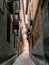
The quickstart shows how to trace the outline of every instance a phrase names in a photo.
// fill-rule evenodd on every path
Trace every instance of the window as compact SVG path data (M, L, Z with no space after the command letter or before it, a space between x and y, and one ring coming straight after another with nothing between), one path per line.
M8 4L9 9L11 14L13 14L13 2L9 1Z
M19 12L20 6L20 0L15 0L17 1L13 1L13 9L14 13L15 13Z
M14 34L14 49L15 47L15 32Z
M4 13L4 0L0 0L0 11L3 15Z
M19 30L19 14L18 13L14 15L14 28L15 30Z
M26 3L27 1L26 6L26 15L28 12L28 5L29 1L27 0Z
M8 15L7 18L7 40L10 44L10 19Z
M49 1L48 3L48 19L49 17Z

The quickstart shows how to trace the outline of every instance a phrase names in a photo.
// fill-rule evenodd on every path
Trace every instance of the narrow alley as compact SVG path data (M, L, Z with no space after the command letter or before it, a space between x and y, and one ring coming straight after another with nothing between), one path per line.
M49 65L49 0L0 0L0 65Z
M34 63L29 56L29 51L25 51L27 52L22 53L16 60L13 65L36 65Z

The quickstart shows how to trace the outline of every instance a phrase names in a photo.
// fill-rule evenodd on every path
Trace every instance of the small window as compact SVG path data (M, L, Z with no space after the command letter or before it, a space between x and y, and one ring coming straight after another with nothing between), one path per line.
M20 0L15 0L17 1L13 1L13 7L14 9L13 10L16 15L17 11L18 13L20 9Z
M29 1L27 0L26 3L27 1L26 6L26 15L28 12L28 5Z
M14 34L14 49L15 47L15 32Z
M8 15L7 18L7 40L10 44L10 19Z
M49 1L48 3L48 19L49 17Z
M43 10L43 8L45 1L46 0L43 0L42 3L41 7Z
M13 14L13 2L9 1L8 4L9 9L11 14Z

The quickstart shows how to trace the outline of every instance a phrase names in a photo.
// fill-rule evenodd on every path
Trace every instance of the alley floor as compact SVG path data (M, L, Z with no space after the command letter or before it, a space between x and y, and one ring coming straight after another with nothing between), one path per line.
M29 51L25 51L27 52L22 53L16 60L13 65L36 65L34 63L29 56Z

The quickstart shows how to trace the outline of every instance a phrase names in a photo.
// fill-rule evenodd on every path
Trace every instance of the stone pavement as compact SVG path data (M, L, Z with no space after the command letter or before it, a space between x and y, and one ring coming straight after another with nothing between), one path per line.
M27 51L23 53L16 59L16 60L13 65L36 65L34 63L29 56L29 52Z

